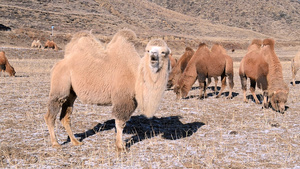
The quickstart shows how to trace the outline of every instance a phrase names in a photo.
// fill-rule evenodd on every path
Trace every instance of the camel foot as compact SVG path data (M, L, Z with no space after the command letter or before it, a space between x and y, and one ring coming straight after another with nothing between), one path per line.
M248 103L248 100L244 100L244 103Z
M233 97L232 96L228 96L227 99L232 99Z
M78 141L76 140L77 141L72 141L72 143L74 146L78 146L83 145L83 142Z
M53 143L52 146L54 148L61 148L61 145L57 143Z

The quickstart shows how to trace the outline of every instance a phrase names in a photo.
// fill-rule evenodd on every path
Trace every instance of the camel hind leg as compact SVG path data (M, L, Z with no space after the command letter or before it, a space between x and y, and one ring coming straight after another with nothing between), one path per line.
M55 147L60 145L57 141L54 130L56 117L60 110L63 104L67 101L70 94L71 88L71 84L69 76L69 72L67 70L64 66L64 62L60 62L55 65L52 72L51 83L51 84L49 96L48 109L47 113L44 115L44 119L47 125L49 131L51 143Z
M54 130L56 117L59 112L60 108L60 104L58 100L56 99L50 99L49 103L48 104L48 110L44 117L44 119L48 127L49 132L50 136L50 138L52 146L57 147L61 146L60 145L57 141Z
M217 96L215 97L218 98L219 98L224 90L226 86L226 76L225 75L221 75L221 84L222 82L221 88Z
M228 75L229 87L229 94L227 98L230 99L232 99L232 91L234 86L233 75L234 74L230 74Z
M61 113L60 119L70 139L72 144L75 145L82 145L83 143L77 140L74 135L71 129L71 122L70 115L71 117L74 102L77 96L76 95L73 91L71 91L69 96L65 102L63 103Z
M248 103L248 101L246 97L247 83L247 77L243 75L240 75L241 84L243 92L243 101L246 103Z
M250 79L250 92L251 92L254 99L257 105L258 104L260 103L260 102L257 97L255 93L256 81L252 79Z

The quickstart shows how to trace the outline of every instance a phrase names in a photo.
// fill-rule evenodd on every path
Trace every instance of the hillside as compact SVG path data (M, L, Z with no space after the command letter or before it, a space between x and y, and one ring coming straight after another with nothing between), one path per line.
M70 39L73 33L82 30L93 30L93 33L104 42L108 42L112 35L118 30L125 27L134 30L137 34L140 40L140 48L152 37L163 37L173 49L174 52L181 51L187 46L196 47L199 42L205 42L209 44L216 42L221 43L227 48L246 48L249 42L254 38L261 38L270 37L275 38L278 44L287 45L299 45L300 42L298 38L300 33L297 28L300 22L300 15L298 11L300 7L299 1L267 1L263 4L257 0L249 2L233 3L230 1L211 2L201 1L189 1L181 0L177 1L155 0L76 0L55 0L48 2L45 0L16 0L6 1L0 0L1 23L12 28L12 31L6 32L1 31L0 38L0 46L18 46L29 47L33 39L41 39L42 42L48 39L53 39L63 48ZM51 36L51 26L54 26L53 32L55 35Z

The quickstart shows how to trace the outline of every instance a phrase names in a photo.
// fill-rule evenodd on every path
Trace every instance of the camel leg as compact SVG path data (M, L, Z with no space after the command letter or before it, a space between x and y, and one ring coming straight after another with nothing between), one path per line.
M295 78L297 71L293 65L292 68L292 81L294 87L295 85Z
M247 83L247 77L242 75L240 75L241 84L243 92L243 101L246 103L248 103L248 101L246 97Z
M129 92L127 96L127 94L122 95L124 96L117 95L119 94L114 94L112 99L113 107L112 113L115 119L116 132L116 147L118 151L121 151L125 149L125 144L123 143L122 136L123 130L126 124L126 121L128 121L133 113L137 106L137 104L136 100L131 97ZM144 107L146 110L147 112L147 107Z
M215 83L214 93L216 94L217 90L218 78L219 77L214 77Z
M231 73L228 77L229 81L229 94L227 98L230 99L232 99L232 92L234 85L233 79L233 75Z
M265 91L263 93L264 100L263 98L263 104L264 108L269 108L268 99L267 101L268 93L269 92Z
M73 105L76 98L76 96L74 92L72 91L69 96L66 102L64 104L63 102L61 113L60 119L70 139L72 144L75 145L82 145L83 143L77 140L74 135L71 129L71 121L70 117L72 113Z
M257 97L255 93L256 81L251 79L250 80L250 92L251 92L254 99L257 105L258 104L260 103L260 102Z
M226 86L226 77L227 76L223 75L221 77L221 84L222 82L221 88L217 96L215 97L218 98L221 96L221 95Z
M57 141L54 131L56 117L59 112L60 108L60 104L58 100L59 99L50 99L48 106L48 110L44 117L44 119L47 125L50 135L50 139L53 147L60 147L60 145Z
M202 93L204 90L204 96L206 93L206 89L205 91L206 83L206 78L204 76L200 76L198 75L199 90L199 98L202 99L203 98ZM206 96L207 98L207 95Z
M124 150L124 146L122 136L123 130L126 124L126 122L122 120L115 119L116 131L117 129L116 138L116 146L118 151L120 151Z

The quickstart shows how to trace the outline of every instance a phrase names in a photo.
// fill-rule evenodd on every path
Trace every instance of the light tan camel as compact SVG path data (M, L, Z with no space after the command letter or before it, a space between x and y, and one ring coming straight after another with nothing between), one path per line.
M296 83L295 84L295 79L297 72L300 68L300 52L298 52L294 58L293 58L291 62L292 76L292 83L294 87Z
M41 43L40 40L34 40L31 45L31 48L42 48L43 49L44 48Z
M138 106L142 113L151 118L157 109L160 102L167 83L169 68L169 61L168 56L170 51L165 42L161 40L151 40L147 45L145 54L143 58L140 57L135 48L132 40L136 39L136 34L132 31L128 29L123 29L116 33L111 41L105 49L101 43L90 33L86 32L81 32L75 35L66 47L65 57L54 66L51 75L51 86L49 95L48 110L44 117L49 130L52 146L60 146L56 138L54 130L55 119L61 108L60 119L70 138L73 145L81 145L82 143L75 138L71 129L70 120L74 102L77 97L84 103L101 105L105 106L112 105L112 114L115 119L115 123L117 132L116 137L116 147L121 151L124 147L122 139L122 133L126 123Z

